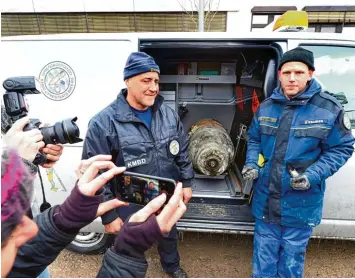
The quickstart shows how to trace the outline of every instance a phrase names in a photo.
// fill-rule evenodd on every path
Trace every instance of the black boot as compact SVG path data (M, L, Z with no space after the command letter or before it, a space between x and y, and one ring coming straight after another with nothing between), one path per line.
M188 278L188 276L186 272L180 267L178 267L175 271L171 272L167 272L168 275L172 278Z

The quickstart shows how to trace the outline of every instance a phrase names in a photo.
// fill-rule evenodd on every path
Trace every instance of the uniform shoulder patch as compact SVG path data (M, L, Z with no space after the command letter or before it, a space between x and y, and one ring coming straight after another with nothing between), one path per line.
M350 130L351 128L351 121L349 115L346 113L344 113L343 118L343 124L347 130Z

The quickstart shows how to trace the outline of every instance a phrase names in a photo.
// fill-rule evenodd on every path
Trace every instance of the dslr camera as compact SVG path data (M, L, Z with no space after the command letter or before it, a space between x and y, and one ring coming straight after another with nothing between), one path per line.
M9 117L11 123L5 128L5 132L7 132L15 121L28 115L29 110L25 100L24 95L31 94L41 94L36 88L35 77L31 76L26 77L14 77L6 79L3 83L3 86L6 91L3 97L6 113ZM64 144L68 143L72 144L84 141L80 137L80 132L78 126L76 125L77 117L75 117L56 122L54 126L39 127L42 122L38 119L30 119L30 123L25 126L24 131L28 131L35 128L40 130L45 144ZM45 153L38 153L33 163L39 165L48 162Z

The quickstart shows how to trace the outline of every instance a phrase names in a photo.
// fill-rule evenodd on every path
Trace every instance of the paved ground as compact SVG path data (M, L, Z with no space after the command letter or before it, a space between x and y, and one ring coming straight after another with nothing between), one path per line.
M179 247L182 267L187 271L190 277L250 277L252 253L252 236L237 235L204 234L192 233L185 233ZM355 242L347 241L321 240L311 240L306 257L305 277L355 277ZM68 278L79 277L95 277L102 260L102 255L94 255L90 256L80 255L68 251L64 251L50 267L51 276ZM161 270L159 259L155 246L147 254L149 265L147 277L167 277Z

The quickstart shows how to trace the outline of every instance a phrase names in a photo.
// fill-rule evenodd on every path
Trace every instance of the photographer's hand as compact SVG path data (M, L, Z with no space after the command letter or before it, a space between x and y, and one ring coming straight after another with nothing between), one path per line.
M80 179L89 166L95 161L111 161L112 157L111 155L97 155L86 160L82 160L81 162L76 169L76 174L78 178L79 179ZM123 220L122 222L121 218L117 217L115 220L110 223L105 225L105 232L109 234L117 234L120 230L123 225Z
M82 176L85 172L92 164L93 162L104 161L111 161L112 157L111 155L97 155L85 160L82 160L78 166L75 171L78 179L81 179Z
M19 155L24 159L28 160L28 161L32 163L40 149L44 147L45 143L43 141L43 137L39 129L33 129L29 131L23 131L24 127L30 122L28 117L24 117L16 121L5 135L3 139L6 146L16 149Z
M87 160L92 162L82 175L77 185L81 193L87 196L94 197L99 193L103 193L102 189L106 183L112 179L115 176L124 172L127 169L124 167L118 167L112 162L108 160L102 160L102 155L97 155ZM113 209L120 206L126 206L129 204L118 199L114 199L100 204L96 213L96 217L100 216ZM109 169L107 171L98 176L99 170Z
M156 218L159 227L162 233L169 233L172 228L185 212L186 211L186 207L183 201L183 194L182 183L178 183L175 190L173 195L163 209ZM162 207L166 200L166 194L162 194L150 202L143 208L136 213L129 219L129 223L139 223L144 222L151 216L158 211Z
M168 234L172 228L185 212L186 211L186 207L182 199L182 184L178 183L174 194L158 216L156 218L155 213L162 207L166 200L166 195L163 194L154 199L130 218L128 222L125 222L120 232L116 238L113 249L116 253L130 256L136 258L144 258L144 254L154 243Z
M58 145L48 144L41 150L46 154L47 159L51 162L49 163L45 163L41 165L44 168L51 168L60 158L63 152L63 146L59 144Z
M77 233L80 229L89 224L98 217L115 208L122 206L127 206L128 204L117 199L114 199L103 203L103 198L102 189L106 183L116 175L121 173L126 169L123 167L117 167L110 161L100 161L102 154L91 158L91 163L82 175L79 181L63 204L56 208L54 219L56 226L61 230L68 233ZM109 169L107 171L98 176L99 170Z
M56 144L48 144L41 150L40 151L44 153L45 153L47 160L50 161L50 162L42 164L40 165L44 168L51 168L60 158L62 154L63 150L64 147L60 144L54 145ZM40 128L47 127L45 126L50 126L50 123L46 123L48 122L44 123L40 123L42 124L38 127Z

